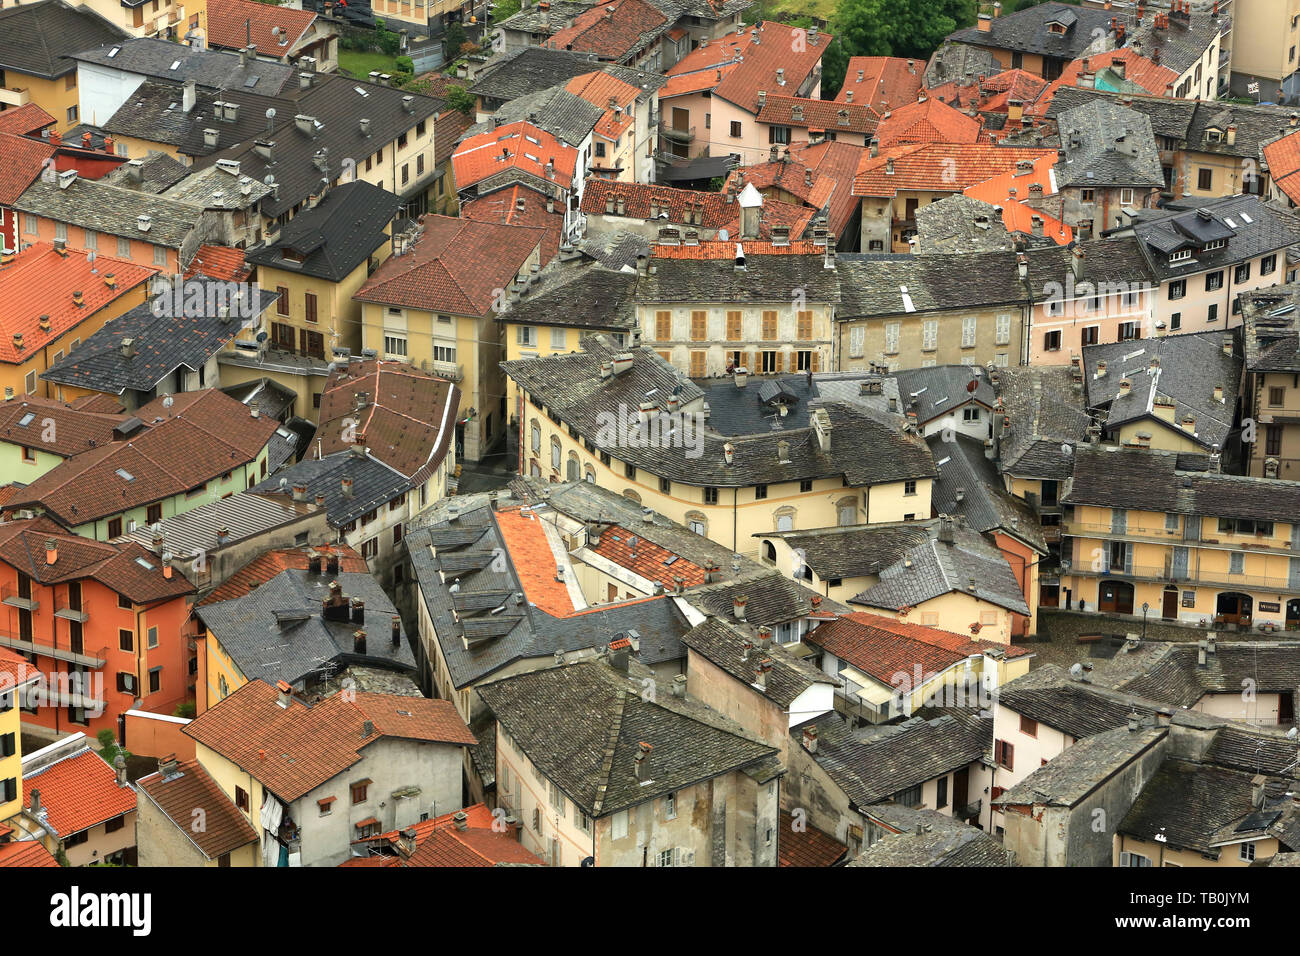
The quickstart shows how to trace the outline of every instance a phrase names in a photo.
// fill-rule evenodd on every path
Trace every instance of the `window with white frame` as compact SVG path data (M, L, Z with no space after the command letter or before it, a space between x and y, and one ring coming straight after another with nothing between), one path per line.
M517 342L520 346L529 347L536 347L538 340L537 331L535 327L522 325L517 327Z
M887 322L884 327L885 335L885 344L884 349L887 354L895 354L899 352L900 322Z
M850 329L849 342L849 351L850 357L859 358L863 357L864 353L865 331L864 327L858 326Z
M433 361L451 364L456 363L456 348L453 346L437 344L436 341L433 347Z
M566 348L567 342L567 329L560 327L553 327L550 331L550 347L554 350L562 351Z
M922 350L933 350L937 348L938 320L932 319L923 321Z
M996 316L995 327L995 344L1001 345L1008 344L1010 340L1010 333L1011 315L1006 313L1001 313Z
M385 332L384 337L384 350L387 356L407 357L407 340L404 334L397 334L389 332Z
M973 347L976 343L977 317L973 316L965 316L962 321L962 339L961 344L963 348Z

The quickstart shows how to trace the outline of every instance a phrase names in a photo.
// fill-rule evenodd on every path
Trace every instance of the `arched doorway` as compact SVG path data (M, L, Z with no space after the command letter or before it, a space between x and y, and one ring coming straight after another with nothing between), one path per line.
M1238 592L1222 592L1217 596L1215 623L1248 624L1252 621L1253 601L1249 595Z
M1170 584L1165 587L1162 594L1162 618L1168 620L1174 620L1178 617L1179 595L1179 589L1174 585Z
M1116 613L1129 614L1133 613L1134 601L1134 588L1131 582L1104 580L1100 583L1099 592L1098 611L1105 613Z

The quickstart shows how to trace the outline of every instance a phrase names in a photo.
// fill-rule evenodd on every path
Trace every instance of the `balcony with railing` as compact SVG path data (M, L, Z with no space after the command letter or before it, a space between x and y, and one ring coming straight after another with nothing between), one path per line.
M33 612L39 608L39 601L30 595L21 595L16 585L7 585L0 589L0 601L9 606Z
M695 137L696 128L693 126L685 129L681 129L673 127L661 127L661 135L665 138L675 142L684 143L689 143L693 141Z
M463 378L463 366L458 363L433 360L427 360L421 363L422 370L452 382L460 382Z
M55 617L84 624L90 619L83 607L72 607L69 603L67 597L56 597L54 615Z
M31 102L31 97L30 90L23 88L12 88L0 87L0 104L12 107L19 107L27 105Z
M1300 556L1300 548L1295 548L1290 540L1276 535L1211 532L1209 536L1203 534L1198 524L1194 523L1189 527L1186 523L1179 529L1162 529L1150 527L1135 529L1126 526L1118 528L1109 523L1069 521L1063 525L1063 534L1073 537L1109 539L1177 545L1205 546L1227 550L1253 551Z
M1293 583L1288 576L1249 575L1233 573L1225 569L1175 568L1170 561L1162 565L1127 564L1123 566L1112 566L1107 562L1095 562L1088 560L1065 569L1065 573L1081 576L1090 576L1164 583L1186 584L1190 586L1215 586L1233 590L1253 589L1277 592L1300 591L1300 582Z
M91 653L81 652L7 634L0 633L0 647L5 647L11 650L75 664L96 669L104 668L107 658L107 646Z

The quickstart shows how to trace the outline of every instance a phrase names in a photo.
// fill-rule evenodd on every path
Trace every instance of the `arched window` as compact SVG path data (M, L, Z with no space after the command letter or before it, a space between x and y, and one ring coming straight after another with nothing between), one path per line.
M623 496L629 500L637 504L641 504L641 497L637 492L631 489L624 489Z
M795 512L793 508L786 507L778 510L775 514L776 531L785 532L794 530Z
M557 472L562 468L562 450L561 443L558 437L552 437L551 442L551 468Z
M576 453L571 452L568 457L566 467L566 481L577 481L580 477L580 464Z
M584 480L593 484L596 482L596 477L594 469L592 466L587 466L584 475Z
M540 465L536 459L530 459L530 476L538 479L541 475Z
M540 454L541 450L541 429L538 420L532 419L530 423L531 443L531 449L534 454Z
M774 544L769 541L764 541L763 546L762 553L764 561L775 563L776 559L776 549Z

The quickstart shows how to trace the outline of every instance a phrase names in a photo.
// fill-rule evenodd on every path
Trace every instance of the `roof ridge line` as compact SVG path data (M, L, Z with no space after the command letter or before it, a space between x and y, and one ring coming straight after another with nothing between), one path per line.
M601 767L601 781L598 785L596 796L593 802L593 816L599 817L609 786L609 779L612 772L612 765L630 692L625 688L621 687L616 691L620 696L620 705L614 719L611 723Z

